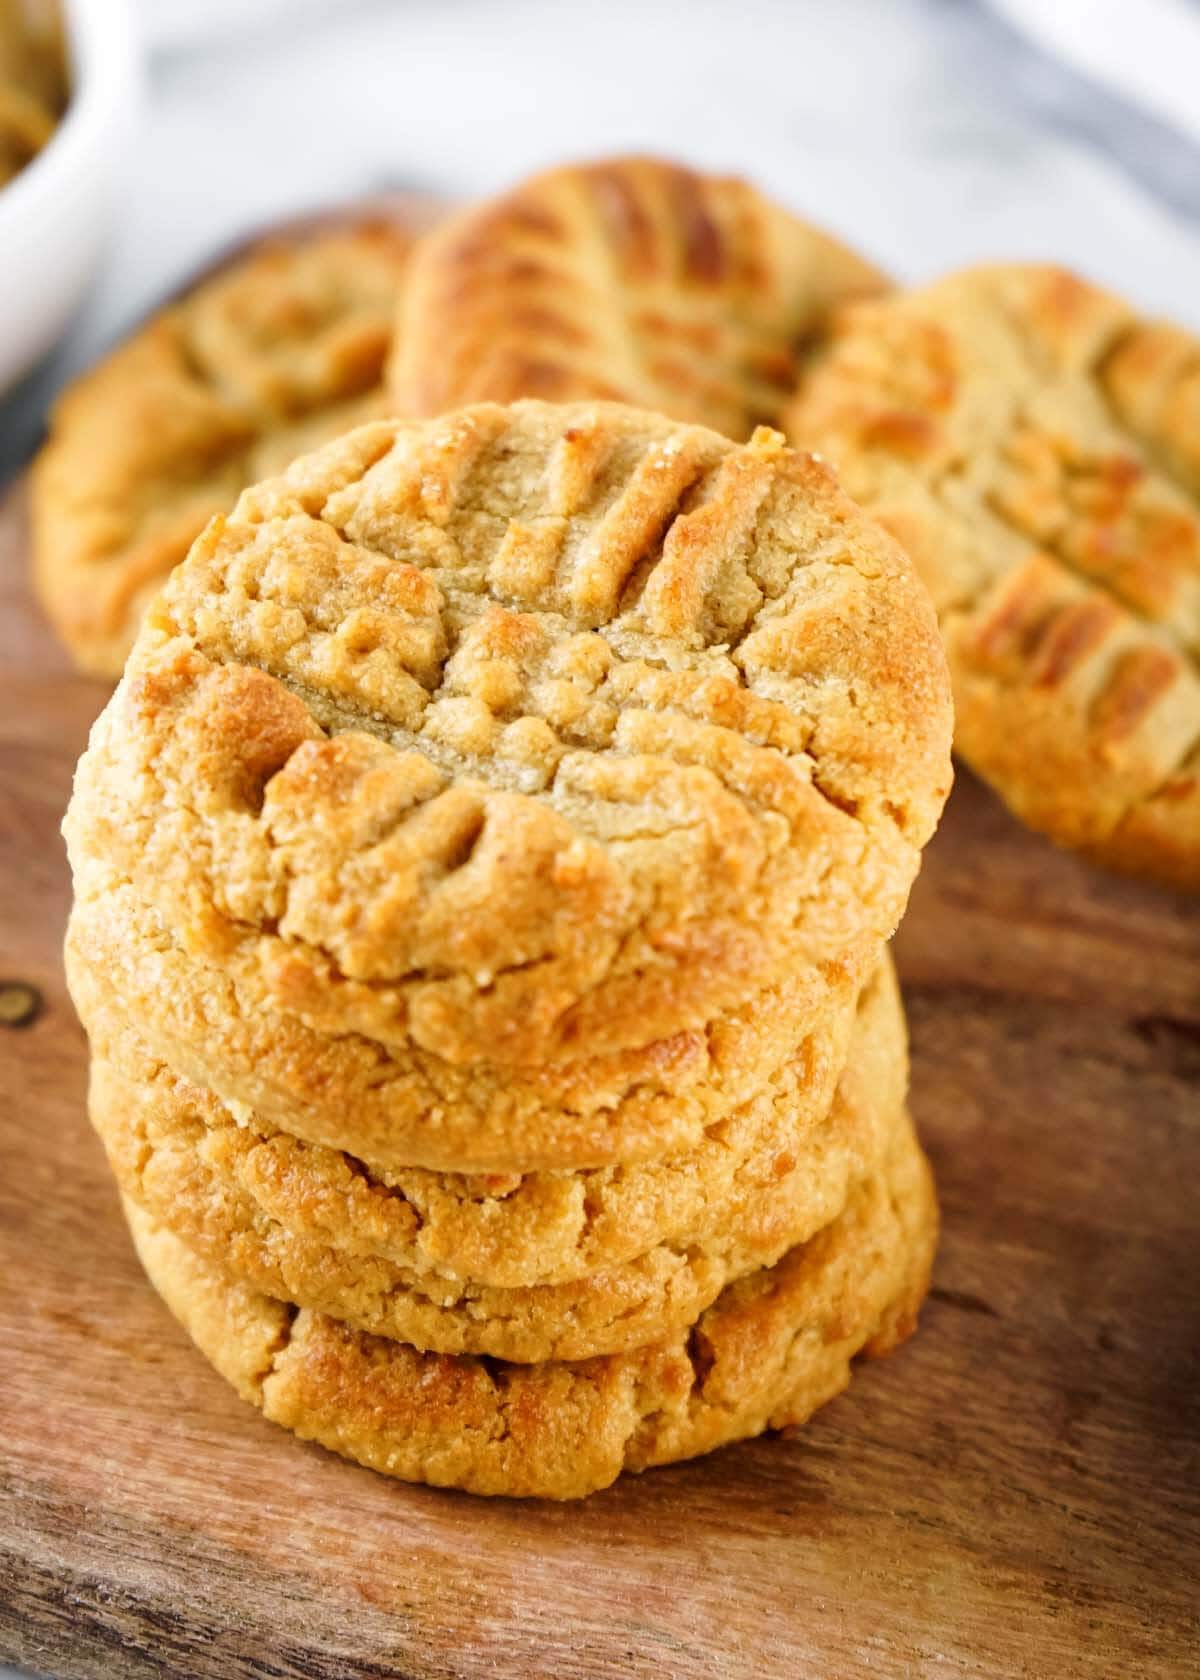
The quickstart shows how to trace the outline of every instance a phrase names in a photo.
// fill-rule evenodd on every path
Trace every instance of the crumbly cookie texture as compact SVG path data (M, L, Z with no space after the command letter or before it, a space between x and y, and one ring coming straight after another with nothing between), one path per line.
M359 1033L324 1033L261 1000L252 962L198 959L182 952L156 913L120 882L85 894L79 877L64 953L72 999L97 1051L132 1037L182 1076L217 1095L245 1126L264 1126L351 1154L379 1171L400 1173L413 1166L447 1173L517 1174L651 1160L693 1149L792 1056L808 1056L813 1113L826 1105L842 1063L855 999L868 964L862 951L815 971L786 972L727 1013L629 1050L533 1067L450 1063L415 1047L387 1047Z
M837 1220L775 1264L731 1284L693 1326L637 1350L576 1362L513 1365L486 1359L424 1354L397 1342L366 1335L320 1313L291 1307L230 1279L129 1202L125 1209L144 1268L167 1305L219 1372L271 1420L387 1475L493 1495L575 1498L608 1485L622 1472L695 1456L764 1430L796 1427L845 1387L855 1355L887 1353L910 1333L926 1290L936 1239L937 1213L931 1176L910 1127L902 1128L885 1169L860 1183Z
M765 431L745 446L621 406L520 404L362 428L243 495L231 519L214 521L150 608L123 682L93 730L65 827L82 898L127 881L187 952L238 965L253 996L322 1030L423 1048L450 1061L524 1065L622 1050L700 1025L792 966L816 968L893 931L948 789L950 708L944 659L928 599L900 549L840 492L827 470Z
M359 226L263 245L152 319L59 398L32 475L34 578L45 610L81 668L101 675L118 677L147 602L213 516L229 511L243 487L285 466L296 455L386 411L381 377L412 239L393 223L365 222Z
M1200 884L1200 339L1172 326L1141 320L1126 303L1055 267L1011 266L969 270L924 289L847 308L812 362L787 421L792 438L828 454L843 483L906 545L938 606L954 683L958 749L1029 825L1105 864L1195 891Z
M222 1103L210 1090L173 1072L161 1053L152 1051L135 1007L114 1011L106 998L114 975L124 981L120 957L90 969L85 995L94 1064L135 1074L139 1087L137 1135L151 1131L173 1150L185 1135L213 1174L296 1235L420 1271L508 1288L569 1281L630 1260L659 1244L696 1245L734 1218L745 1221L744 1199L787 1167L793 1137L824 1115L847 1059L851 1011L842 1005L775 1059L740 1063L744 1101L719 1100L714 1086L698 1085L687 1100L691 1120L712 1116L692 1141L645 1161L579 1169L430 1171L305 1141L269 1123L252 1107ZM885 1018L894 1030L875 1032L868 1054L879 1068L897 1070L893 1108L903 1099L902 1012L889 1002ZM668 1072L650 1109L639 1109L649 1137L674 1135ZM532 1091L529 1110L504 1116L520 1139L526 1126L568 1123L561 1108L538 1109ZM894 985L889 971L879 972L860 1009ZM727 1033L718 1021L712 1037L750 1046L750 1033ZM786 1084L796 1089L785 1106L771 1096ZM490 1069L487 1085L504 1089L503 1072ZM469 1119L453 1125L469 1147Z
M794 382L797 350L817 332L832 305L885 286L878 271L833 239L800 221L740 180L706 175L651 157L620 158L552 170L451 220L421 246L403 302L390 378L396 413L434 414L478 401L616 399L745 439L759 422L774 422Z
M429 1352L482 1354L519 1362L582 1358L629 1349L691 1323L736 1278L774 1261L837 1217L855 1183L879 1168L901 1119L906 1091L903 1016L892 977L883 975L866 990L838 1091L824 1113L812 1113L805 1086L806 1057L786 1067L699 1154L641 1174L655 1187L678 1178L687 1183L697 1224L615 1262L555 1283L500 1288L472 1277L442 1228L451 1263L436 1268L404 1261L371 1252L365 1242L337 1243L305 1226L302 1203L312 1180L290 1186L301 1217L287 1224L267 1211L238 1174L223 1163L220 1142L236 1125L215 1131L208 1118L219 1105L126 1044L118 1062L93 1057L89 1109L123 1193L206 1258L253 1287ZM618 1192L614 1207L603 1208L611 1176L577 1185L587 1221L593 1196L610 1218L629 1197ZM344 1202L338 1234L365 1199ZM477 1244L478 1202L467 1220L469 1240ZM743 1158L729 1169L719 1157L740 1149ZM326 1208L334 1199L328 1179L323 1187ZM503 1224L504 1200L492 1201ZM355 1177L339 1156L345 1179Z

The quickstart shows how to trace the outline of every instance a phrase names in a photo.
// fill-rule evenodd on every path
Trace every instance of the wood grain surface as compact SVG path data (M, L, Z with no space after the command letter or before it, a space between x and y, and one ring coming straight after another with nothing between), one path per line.
M892 1360L863 1367L851 1389L795 1440L768 1439L621 1483L580 1506L493 1502L391 1483L290 1438L239 1401L188 1344L138 1273L84 1108L85 1046L65 993L58 954L69 885L58 828L74 761L106 690L71 674L27 596L21 500L0 509L0 980L35 984L45 1005L32 1025L0 1030L0 1656L53 1677L523 1677L998 1676L1181 1676L1198 1671L1200 1540L1200 918L1196 904L1095 873L1022 831L967 773L961 775L898 944L914 1044L914 1104L938 1171L946 1227L935 1287L917 1338Z

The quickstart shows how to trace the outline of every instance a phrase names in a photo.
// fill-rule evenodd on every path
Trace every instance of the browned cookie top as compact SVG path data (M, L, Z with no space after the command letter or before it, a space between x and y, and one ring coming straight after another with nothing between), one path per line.
M919 290L851 306L840 315L830 339L816 355L788 420L795 441L827 452L847 488L901 538L935 597L951 662L961 752L1030 824L1109 863L1195 889L1200 882L1200 340L1181 329L1142 320L1122 301L1057 268L1027 265L973 269Z
M883 287L883 276L847 248L797 219L740 180L699 173L652 157L622 157L554 169L460 215L426 241L416 258L403 309L390 380L397 413L432 414L481 400L615 398L745 439L758 421L775 421L794 380L796 353L836 302Z
M384 411L381 376L412 238L391 223L365 222L355 227L262 245L155 317L63 394L52 415L49 437L33 473L35 577L45 609L80 665L99 674L118 676L147 600L213 515L229 510L243 486L286 465L296 454Z
M823 964L892 932L948 787L949 700L934 615L902 552L842 495L825 469L766 432L741 448L712 433L616 406L524 404L363 428L244 495L231 519L212 524L150 611L123 683L93 732L66 825L82 898L128 881L183 948L240 965L264 998L325 1029L427 1048L455 1062L528 1063L637 1045L708 1019L788 964Z

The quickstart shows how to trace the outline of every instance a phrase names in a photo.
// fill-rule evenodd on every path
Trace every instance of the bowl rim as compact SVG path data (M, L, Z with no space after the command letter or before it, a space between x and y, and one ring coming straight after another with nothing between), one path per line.
M63 0L72 88L66 109L47 145L0 191L0 239L14 232L25 221L59 196L60 190L86 167L95 147L103 147L107 133L122 121L122 109L133 97L136 59L132 13L128 0Z

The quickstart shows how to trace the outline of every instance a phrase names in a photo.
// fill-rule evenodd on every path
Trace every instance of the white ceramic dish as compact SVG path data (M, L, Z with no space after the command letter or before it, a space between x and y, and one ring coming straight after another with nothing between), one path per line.
M0 395L32 368L61 335L82 298L99 260L135 119L139 80L133 29L127 0L64 0L71 64L71 101L60 125L42 152L0 191Z

